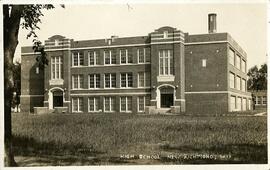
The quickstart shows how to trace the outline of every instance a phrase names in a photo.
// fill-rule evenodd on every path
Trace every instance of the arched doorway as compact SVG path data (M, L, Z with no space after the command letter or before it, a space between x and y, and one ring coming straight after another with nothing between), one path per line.
M174 105L175 94L175 90L174 86L170 85L163 85L157 88L157 108L169 108Z
M62 88L58 87L54 87L48 91L48 95L49 109L52 109L56 107L63 107L64 97L64 90Z

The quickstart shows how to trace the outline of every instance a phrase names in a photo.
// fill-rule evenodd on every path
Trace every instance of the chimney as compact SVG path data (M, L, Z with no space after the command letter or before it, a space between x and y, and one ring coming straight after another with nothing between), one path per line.
M211 33L216 33L217 32L216 23L216 14L215 13L212 13L208 14L208 31L209 35Z

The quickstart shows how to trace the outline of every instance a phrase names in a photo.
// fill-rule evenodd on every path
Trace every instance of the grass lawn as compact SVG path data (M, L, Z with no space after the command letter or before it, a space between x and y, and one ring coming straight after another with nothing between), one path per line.
M14 114L12 119L15 150L15 158L20 166L65 165L86 165L131 164L179 164L230 163L267 163L267 120L266 116L259 117L249 116L224 116L220 117L210 116L175 116L153 115L111 114L58 114L36 115L23 114Z

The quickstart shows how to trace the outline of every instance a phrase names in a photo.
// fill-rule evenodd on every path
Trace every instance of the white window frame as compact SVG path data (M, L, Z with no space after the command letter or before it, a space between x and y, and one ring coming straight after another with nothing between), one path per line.
M145 112L145 105L146 101L145 100L145 96L138 96L137 99L137 108L138 112ZM143 98L143 104L144 102L143 110L140 110L140 98Z
M112 50L105 50L103 53L104 65L116 65L116 63L114 64L112 64ZM106 52L109 52L109 57L110 63L108 64L106 64L105 55Z
M235 78L235 74L231 72L230 71L229 78L230 83L228 84L230 84L230 88L236 88L235 83L236 85L235 80L236 82ZM232 79L231 74L233 77L233 87L231 87L232 83L231 85L231 77Z
M72 98L72 112L80 113L83 112L83 98L81 97L74 97L76 98ZM74 102L78 103L77 104L77 110L74 110ZM80 108L80 98L82 101L82 108Z
M111 58L112 60L111 55L111 50L108 50L104 51L104 65L112 65L111 62L112 64L111 60L112 62ZM109 64L106 64L106 52L109 52L109 62L110 60Z
M132 88L133 86L133 73L129 72L129 73L120 73L120 86L121 88ZM122 74L126 75L125 76L126 86L122 86ZM129 87L128 84L129 83L128 79L129 81L128 76L130 74L131 74L131 79L132 83L131 81L131 86Z
M84 63L84 57L83 52L73 52L72 55L72 67L77 67L82 66L84 65L81 65L80 60L80 53L82 53L83 63L82 64ZM74 65L74 53L78 53L77 54L78 65Z
M242 58L241 64L241 68L242 72L246 73L246 61L243 59Z
M237 100L236 96L230 96L230 103L231 111L236 111L237 109ZM234 106L232 106L232 98L234 101Z
M241 79L241 87L242 85L241 90L245 92L246 90L246 80L245 79Z
M236 54L236 68L240 70L241 70L241 60L242 60L240 55ZM238 60L239 60L239 61L238 62Z
M147 63L146 62L146 49L145 48L141 49L143 48L139 49L141 48L137 49L137 59L139 64ZM140 50L143 50L143 62L140 62Z
M251 99L248 99L248 110L251 110Z
M39 74L39 67L37 65L36 70L36 74Z
M88 66L95 66L97 65L97 58L96 51L88 51ZM94 59L94 64L92 65L90 63L90 53L92 52L94 56L93 55Z
M247 99L246 98L242 98L242 111L246 111L247 109ZM245 101L245 102L244 103L244 101Z
M262 106L263 105L267 105L267 96L262 96L261 101Z
M168 38L169 34L169 32L168 31L164 31L163 33L163 37L164 39Z
M62 74L63 60L62 56L52 56L51 59L51 80L61 80L63 79ZM58 78L56 78L57 76L56 77L57 70L56 72L57 68L56 70L56 65L58 65L58 70L59 68L58 73ZM52 66L52 65L54 65L54 71ZM53 75L53 71L54 73L56 75Z
M202 59L202 67L206 67L207 63L207 60L206 59Z
M99 102L99 101L98 97L88 97L88 112L98 112L101 110L99 109L97 111L96 104L98 101ZM92 98L94 102L94 110L90 110L90 99ZM99 105L99 107L100 109L100 103L97 104Z
M170 67L171 69L170 63L171 65L170 60L171 58L173 61L173 51L171 50L160 50L159 53L159 76L173 76L174 74L169 73L171 72ZM163 73L161 73L161 66L160 62L161 58L163 62ZM166 64L165 63L166 59L168 64L167 67L168 65L167 70L168 68L167 72L168 72L166 75L166 66L165 68ZM165 54L167 51L167 57L164 56L166 56ZM162 51L162 55L161 57L161 53ZM171 54L172 51L172 56ZM174 70L173 71L174 73Z
M120 105L120 112L124 112L127 113L132 112L132 96L120 96L120 102L119 101ZM125 100L125 104L124 102L126 110L122 110L121 106L122 104L122 100L121 99L124 98ZM131 99L131 110L128 110L128 98Z
M146 87L146 74L147 73L143 72L138 72L138 78L137 76L138 83L137 81L138 84L139 89L141 87ZM140 74L142 73L143 75L143 77L144 81L143 79L144 83L143 81L143 86L140 86Z
M100 74L89 74L88 77L88 89L100 89ZM94 75L94 87L92 87L94 88L90 87L90 79L91 75ZM99 87L97 87L97 78L99 75Z
M119 50L119 54L120 58L119 56L120 60L120 65L132 64L133 62L133 61L132 59L130 63L129 56L128 49L121 49ZM125 62L122 62L122 51L125 50L125 55L126 53L125 58Z
M237 102L237 110L240 111L242 110L242 98L241 97L237 97L236 103ZM240 104L239 104L239 101L240 101ZM239 108L240 105L240 108ZM240 100L239 100L240 99Z
M103 104L103 108L104 112L115 112L115 110L112 110L112 97L104 97L103 101L104 99ZM109 98L109 110L105 110L106 106L105 108L105 102L106 98ZM115 101L115 98L114 99Z
M83 80L84 82L83 78L84 79L82 74L75 74L73 75L72 76L72 89L83 89L82 86L83 88L83 84L80 83L82 78L82 82ZM78 88L74 88L74 78L77 77L78 79Z
M235 56L235 51L233 49L229 48L229 63L234 66L236 65L236 62L235 59L236 61ZM231 57L231 52L234 52L232 54L234 55L232 56ZM231 63L231 61L233 58L233 63Z
M236 76L236 88L237 90L241 90L241 77L240 76ZM238 82L238 80L239 80L239 81Z
M112 87L112 74L114 74L115 76L115 77L117 80L116 75L117 74L114 73L105 73L104 76L104 88L107 89L111 88L115 88L117 87ZM110 75L109 76L110 82L109 80L110 86L111 87L106 87L106 74ZM115 81L116 84L116 79Z

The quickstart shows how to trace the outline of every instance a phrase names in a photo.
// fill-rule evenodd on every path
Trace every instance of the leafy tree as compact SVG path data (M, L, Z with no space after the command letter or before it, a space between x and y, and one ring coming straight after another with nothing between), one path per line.
M247 75L249 76L248 82L247 82L249 91L250 90L257 90L255 91L262 90L267 90L267 64L262 64L259 70L257 66L255 66L250 69L249 70Z
M14 87L14 77L13 66L14 68L13 60L15 51L18 44L18 36L20 28L25 29L29 31L27 38L33 38L34 51L40 51L44 54L44 50L42 48L35 31L39 29L38 25L41 21L40 17L43 16L42 10L45 9L47 10L55 8L53 5L42 5L38 4L34 5L16 5L5 4L3 7L3 17L4 39L4 100L4 120L5 124L4 129L5 161L5 166L16 166L16 161L15 163L12 147L11 109ZM45 59L45 55L42 55L42 58L37 59L40 64L46 64L47 60Z

